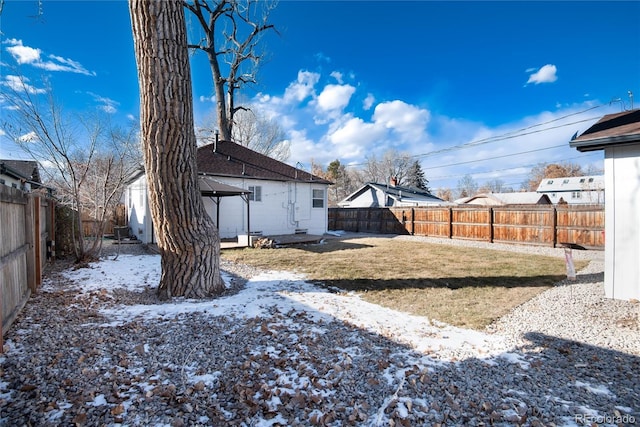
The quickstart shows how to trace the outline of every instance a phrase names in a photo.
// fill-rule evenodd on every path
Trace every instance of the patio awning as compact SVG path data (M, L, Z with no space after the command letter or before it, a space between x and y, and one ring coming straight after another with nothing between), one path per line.
M251 191L219 182L211 177L201 175L198 177L199 181L199 186L202 197L208 197L215 199L216 209L216 214L215 223L218 227L220 223L220 199L223 197L239 196L246 202L247 216L247 235L250 235L251 231L250 222L250 203L248 195L252 193ZM250 239L248 239L248 245L250 245Z
M209 197L220 197L239 196L252 193L251 191L226 184L217 181L212 178L205 176L199 176L199 186L202 196Z

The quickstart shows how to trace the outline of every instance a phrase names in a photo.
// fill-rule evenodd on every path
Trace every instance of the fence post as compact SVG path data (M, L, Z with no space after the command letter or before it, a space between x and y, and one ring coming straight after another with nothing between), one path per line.
M411 235L415 235L415 208L412 207L411 210Z
M31 292L35 292L36 288L40 286L42 282L42 244L41 221L42 221L41 214L41 197L37 196L34 199L34 226L33 224L34 234L35 276L35 286Z
M488 210L488 214L489 218L488 217L489 237L489 242L493 244L494 238L494 229L493 212L493 208L489 206Z
M34 207L35 203L33 195L29 195L27 198L27 203L25 206L25 230L26 238L25 240L28 246L26 254L27 284L29 291L34 292L36 288L35 257L35 247L34 240L35 242L34 223Z
M450 207L448 209L448 238L451 239L453 238L453 209L454 208Z
M552 226L553 232L552 247L556 248L557 244L557 235L558 231L557 226L557 217L558 213L557 212L557 208L554 206L552 206Z

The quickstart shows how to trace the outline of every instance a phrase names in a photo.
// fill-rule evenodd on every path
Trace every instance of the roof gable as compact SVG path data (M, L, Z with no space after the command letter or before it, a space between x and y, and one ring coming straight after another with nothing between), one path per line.
M2 174L8 175L18 179L23 179L35 183L41 183L38 166L38 163L34 161L22 160L0 160L0 166Z
M386 196L397 200L406 199L411 199L423 201L428 201L436 203L445 201L431 194L430 192L411 187L397 186L368 182L343 200L343 202L353 201L370 189L382 192Z
M318 184L331 185L331 182L302 170L254 151L239 144L227 141L220 141L197 148L197 165L198 173L202 174L218 176L248 178L279 181L313 182Z

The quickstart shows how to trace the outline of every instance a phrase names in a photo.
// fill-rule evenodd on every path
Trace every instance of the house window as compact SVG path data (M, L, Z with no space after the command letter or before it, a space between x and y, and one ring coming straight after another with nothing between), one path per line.
M315 208L323 208L324 206L324 190L322 189L313 189L312 192L312 207Z
M564 179L563 182L563 184L568 184L569 183L569 179Z
M252 192L249 195L249 200L258 202L262 200L261 193L261 186L250 186L249 185L248 190Z
M549 185L553 184L553 180L548 180L547 183Z
M582 179L581 178L579 182L581 183L584 183L585 181L585 179L583 178Z
M572 193L572 198L576 199L580 199L581 197L581 192L577 191L576 191Z

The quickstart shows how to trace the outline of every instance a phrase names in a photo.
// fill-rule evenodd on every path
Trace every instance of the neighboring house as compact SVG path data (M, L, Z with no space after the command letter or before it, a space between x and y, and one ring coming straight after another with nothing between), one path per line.
M640 109L630 111L606 115L577 138L570 141L570 146L582 152L604 150L605 194L605 272L604 283L606 297L626 300L633 299L640 300L640 118Z
M346 208L375 207L401 207L432 206L446 204L450 203L432 195L430 192L414 188L394 185L393 179L390 185L383 184L371 183L367 183L338 203L339 207Z
M556 178L544 178L537 189L538 193L546 194L554 204L562 203L573 204L604 204L605 180L603 175L598 175L596 176L566 177Z
M201 147L197 151L197 163L201 192L206 210L217 225L221 238L234 238L250 234L273 235L304 233L321 235L327 231L328 221L327 189L331 182L261 154L235 143L223 141ZM147 201L147 181L143 171L130 179L123 199L129 210L129 227L139 240L146 243L155 242L150 213Z
M551 201L547 195L534 192L512 192L510 193L483 193L468 197L456 200L454 203L471 205L494 206L519 205L546 205L551 204Z
M0 185L5 185L28 192L41 187L41 183L38 166L38 163L34 161L20 160L0 160Z

